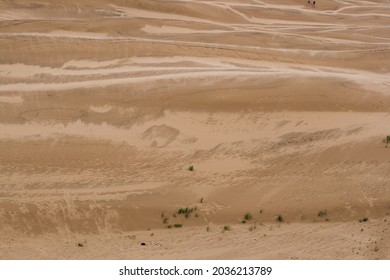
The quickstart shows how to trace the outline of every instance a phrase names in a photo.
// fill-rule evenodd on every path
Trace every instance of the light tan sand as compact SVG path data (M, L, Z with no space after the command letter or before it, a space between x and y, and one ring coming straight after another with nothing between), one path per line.
M1 1L0 7L0 259L335 259L390 259L390 147L386 149L383 140L390 131L390 9L387 1L317 1L316 7L290 0L264 1L235 0L229 1L137 1L101 0L65 1L44 0L38 1ZM187 207L194 209L187 219L177 211ZM244 215L249 212L253 218L246 220ZM223 226L229 226L231 230L222 232ZM279 214L283 222L275 221Z

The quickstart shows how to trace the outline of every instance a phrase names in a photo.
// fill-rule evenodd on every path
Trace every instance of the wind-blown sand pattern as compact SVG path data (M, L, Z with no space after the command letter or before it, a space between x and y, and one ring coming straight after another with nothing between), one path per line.
M315 7L304 1L281 0L177 1L144 0L140 1L101 0L65 1L44 0L38 1L0 1L0 259L7 259L297 259L390 259L390 151L382 141L390 131L390 1L319 0ZM178 210L187 207L194 209L186 219ZM274 220L279 214L283 219L282 223ZM252 217L243 218L248 211Z

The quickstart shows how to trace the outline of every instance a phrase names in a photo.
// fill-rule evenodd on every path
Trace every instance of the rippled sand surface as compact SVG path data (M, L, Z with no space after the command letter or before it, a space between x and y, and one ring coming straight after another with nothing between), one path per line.
M315 7L304 1L281 0L177 1L144 0L140 1L101 0L65 1L44 0L38 1L0 1L0 258L98 259L165 258L205 259L254 258L289 259L390 259L390 150L383 141L390 129L390 1L318 0ZM187 207L193 211L186 217L177 210ZM223 232L223 226L230 226L231 230ZM366 216L369 222L358 222ZM282 216L281 224L274 219Z

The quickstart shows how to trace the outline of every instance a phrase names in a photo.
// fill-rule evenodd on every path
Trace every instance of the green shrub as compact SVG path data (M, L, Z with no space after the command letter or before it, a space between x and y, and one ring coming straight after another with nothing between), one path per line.
M190 165L188 168L188 170L192 172L193 170L194 172L194 168L193 165Z
M247 212L244 216L244 220L250 220L252 218L252 214L249 212Z
M369 218L365 217L361 219L359 219L359 222L366 222L369 220L367 219Z
M223 232L228 231L230 231L231 227L230 229L230 226L226 225L224 226L223 227Z
M323 217L327 215L327 210L322 210L320 211L319 211L318 215L319 217Z
M195 209L196 208L191 208L187 207L185 208L181 208L176 212L179 214L191 214Z
M181 228L182 226L182 224L174 224L174 227L177 228Z

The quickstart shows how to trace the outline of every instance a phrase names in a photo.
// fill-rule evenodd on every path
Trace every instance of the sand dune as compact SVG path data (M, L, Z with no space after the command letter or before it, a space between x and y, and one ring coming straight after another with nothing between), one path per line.
M0 9L0 259L278 259L389 259L390 183L390 152L383 140L389 132L390 88L390 8L387 1L317 0L316 6L291 0L263 1L236 0L224 1L135 1L103 0L63 1L1 1ZM186 217L178 211L187 207L192 210Z

